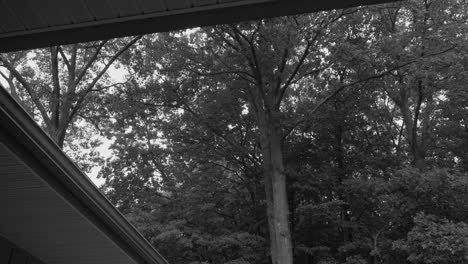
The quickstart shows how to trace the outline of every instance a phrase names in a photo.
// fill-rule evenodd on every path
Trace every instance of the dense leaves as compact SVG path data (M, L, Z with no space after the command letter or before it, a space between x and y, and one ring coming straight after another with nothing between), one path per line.
M440 218L432 215L427 215L420 213L414 217L415 226L408 234L407 239L394 242L394 248L400 249L406 251L409 255L408 260L412 263L465 263L468 259L467 250L468 252L468 225L463 222L459 222L455 223L444 218Z
M286 216L294 263L390 264L397 263L468 263L468 37L468 4L459 0L412 0L390 4L271 19L144 36L129 52L120 57L120 67L128 73L128 80L87 98L88 105L79 112L113 144L99 174L107 180L102 189L114 204L171 263L277 263L281 257L275 240L289 236L284 229L275 229L270 223L284 224L277 216ZM84 140L90 128L72 121L68 146L94 158L95 142ZM34 112L34 105L24 91L17 96ZM21 69L25 77L36 75L24 65ZM273 188L274 184L284 185L285 195ZM11 63L23 63L10 54Z

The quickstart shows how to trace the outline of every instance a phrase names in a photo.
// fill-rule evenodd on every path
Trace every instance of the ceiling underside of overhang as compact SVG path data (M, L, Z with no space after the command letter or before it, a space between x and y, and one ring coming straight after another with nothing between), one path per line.
M62 151L44 132L28 114L0 85L0 196L2 215L0 219L0 235L31 254L49 264L89 264L93 263L126 264L136 263L143 264L162 264L167 263L164 259L104 196L89 179Z
M396 0L131 0L2 0L0 4L0 52L4 52L57 45L142 34L167 31L193 27L236 22L261 18L295 14L340 8L388 2Z
M135 264L136 262L131 258L117 245L83 215L64 199L2 144L0 142L0 201L2 201L2 217L0 217L0 237L4 237L47 264L90 264L94 263L111 264Z

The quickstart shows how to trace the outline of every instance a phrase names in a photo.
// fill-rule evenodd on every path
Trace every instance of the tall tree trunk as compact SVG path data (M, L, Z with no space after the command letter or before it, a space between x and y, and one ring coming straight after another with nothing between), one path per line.
M274 118L267 118L263 115L260 119L260 128L263 163L267 208L267 217L269 226L270 240L270 251L273 264L293 264L293 252L290 227L289 224L289 208L287 195L286 176L284 166L282 147L282 131L279 122Z
M344 133L342 124L343 120L340 117L335 124L335 154L337 165L335 172L339 186L342 186L344 181L346 177L345 158L343 142L343 133ZM345 243L352 241L352 227L340 227L342 234L342 242ZM341 207L341 211L340 215L341 221L348 223L351 221L348 211L349 211L349 205L343 204ZM342 189L338 189L338 197L341 201L345 201L345 197ZM338 113L337 114L338 117L341 110L338 108L337 103L335 103L335 109Z
M410 152L413 157L413 164L418 168L422 170L426 167L425 152L424 146L419 143L418 138L419 137L417 132L418 128L419 113L422 100L420 96L416 103L414 117L411 112L409 104L409 96L408 92L405 88L401 88L400 93L400 99L395 101L400 109L402 114L404 127L406 128L406 133L410 149Z

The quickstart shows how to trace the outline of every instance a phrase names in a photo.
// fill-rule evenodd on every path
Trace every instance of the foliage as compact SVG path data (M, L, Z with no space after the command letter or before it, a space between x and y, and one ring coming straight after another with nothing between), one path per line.
M100 176L107 181L101 189L116 206L171 263L251 263L266 264L275 259L272 243L271 217L268 212L272 196L268 188L271 172L283 176L288 208L281 213L288 216L295 263L389 264L398 263L466 263L468 204L468 111L467 105L468 57L468 4L459 0L410 0L395 3L263 20L143 36L133 49L119 57L120 65L132 78L123 83L113 85L102 79L110 87L87 94L84 106L66 129L65 146L90 168L101 162ZM8 58L28 81L40 83L36 91L45 103L50 96L51 72L47 70L41 74L27 67L24 57L9 54ZM105 160L95 159L98 142L87 139L96 130L111 143L109 157ZM38 111L25 90L14 89L24 106L37 117ZM36 60L46 65L50 58L47 51L35 51ZM89 72L88 82L99 72L99 64ZM124 43L117 41L107 52L115 51ZM71 46L64 48L65 58L70 56ZM66 70L59 75L65 81Z
M419 213L414 218L415 226L408 234L406 240L398 240L393 243L394 248L405 251L409 254L408 259L411 263L419 263L423 264L436 263L465 263L468 259L468 224L461 222L455 222L432 215L428 215L423 213Z

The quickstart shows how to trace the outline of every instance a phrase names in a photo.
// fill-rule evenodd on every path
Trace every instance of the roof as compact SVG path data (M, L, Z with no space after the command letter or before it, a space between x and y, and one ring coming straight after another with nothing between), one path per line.
M89 264L93 263L110 264L162 264L167 263L164 259L104 196L89 179L62 151L43 131L15 100L0 86L0 201L3 201L0 223L0 235L20 247L47 264Z
M136 0L130 1L122 0L5 0L0 2L0 52L4 52L80 42L165 31L201 26L236 22L261 18L295 14L339 8L388 2L393 0Z

